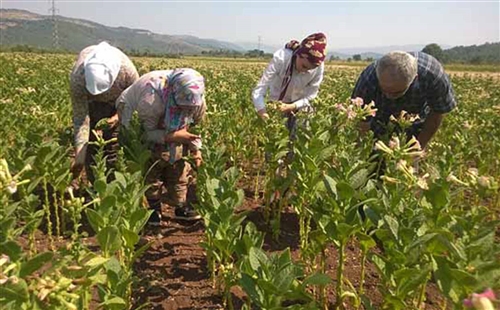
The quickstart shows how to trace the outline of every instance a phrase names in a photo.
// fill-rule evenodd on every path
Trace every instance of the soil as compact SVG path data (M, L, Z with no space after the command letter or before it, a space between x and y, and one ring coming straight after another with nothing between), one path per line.
M200 246L200 242L204 240L204 228L202 222L191 224L176 222L173 218L173 210L164 204L163 209L164 220L161 227L149 233L154 243L136 264L135 269L136 276L140 279L134 290L134 309L143 306L147 309L185 310L190 309L224 309L222 297L212 286L204 249ZM246 199L242 209L251 211L246 218L255 224L260 231L267 232L263 248L269 252L281 251L289 247L294 259L298 259L300 255L298 217L291 211L287 209L282 216L280 236L275 240L265 222L261 207L261 202L252 198ZM360 254L359 247L352 243L346 249L346 257L345 276L350 279L355 287L359 288ZM368 263L366 268L365 285L365 291L375 306L380 305L382 301L382 297L378 290L379 281L377 272L373 264ZM431 284L427 289L425 309L441 309L443 299L435 285ZM333 246L328 248L326 264L329 276L334 280L337 261L337 252ZM234 309L240 309L245 302L246 295L238 288L232 289ZM332 309L335 302L335 280L328 293L328 301ZM354 308L347 305L348 310Z
M160 227L148 230L145 238L153 244L134 265L135 280L133 290L133 309L176 310L201 309L224 309L222 294L213 287L204 249L199 245L204 239L204 226L202 221L192 223L180 222L173 219L174 211L166 204L162 205L163 220ZM262 210L262 197L254 198L253 191L247 191L244 203L240 210L248 210L247 221L253 222L259 230L266 233L263 249L268 252L276 252L290 248L293 259L298 260L300 256L299 241L299 227L297 215L290 209L285 209L281 217L281 230L277 240L273 237L270 227L266 224ZM353 242L346 247L346 255L344 275L351 281L355 288L359 289L360 273L360 248ZM377 309L382 302L382 296L378 289L380 282L375 266L367 261L364 287L365 293ZM336 299L335 292L336 282L337 250L331 245L327 250L326 268L328 275L334 280L327 293L329 309L333 309ZM432 283L427 286L425 309L441 309L444 301L436 286ZM41 229L35 233L35 246L39 252L50 250L48 238L42 222ZM238 286L232 289L234 309L240 309L245 302L247 296ZM97 250L96 242L88 223L83 219L83 230L91 237L83 238L82 243L91 249ZM64 247L69 240L54 237L54 248ZM18 241L27 251L29 246L27 237L21 236ZM355 309L351 304L347 304L345 309ZM97 306L98 302L95 295L93 305Z

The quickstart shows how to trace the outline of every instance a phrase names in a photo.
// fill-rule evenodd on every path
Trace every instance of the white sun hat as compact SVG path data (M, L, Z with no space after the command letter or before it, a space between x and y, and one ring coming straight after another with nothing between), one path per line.
M106 42L101 42L95 47L94 51L89 54L84 61L84 69L86 85L87 90L93 95L98 95L110 89L119 73L121 65L121 58L120 51Z

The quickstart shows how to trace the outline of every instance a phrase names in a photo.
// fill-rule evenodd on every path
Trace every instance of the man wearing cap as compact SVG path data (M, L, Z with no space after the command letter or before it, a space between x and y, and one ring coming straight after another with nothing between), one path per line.
M400 51L395 51L387 54L367 67L361 74L352 93L352 98L362 98L366 105L373 100L377 109L376 115L360 126L363 131L372 130L377 140L389 133L387 125L390 120L391 116L398 117L403 110L409 113L419 115L412 125L406 132L408 138L415 136L423 150L440 126L445 114L453 110L457 105L451 83L441 64L433 57L422 52L409 53Z
M87 147L89 140L96 140L91 131L101 119L107 118L111 130L103 130L103 138L107 140L117 136L116 125L118 118L116 113L115 102L122 92L139 78L139 74L131 60L121 51L105 42L87 47L81 51L72 69L70 76L70 89L73 111L74 139L75 143L75 158L71 168L74 179L78 179L85 166L88 179L92 181L93 177L89 167L96 149ZM116 155L112 150L116 148L116 144L110 144L105 147L108 164L113 164Z

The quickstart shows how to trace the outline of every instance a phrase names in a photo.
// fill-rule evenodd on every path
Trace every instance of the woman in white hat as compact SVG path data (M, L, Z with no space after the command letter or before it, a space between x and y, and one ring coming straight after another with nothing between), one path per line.
M87 171L87 177L92 181L92 176L89 166L96 150L92 149L87 150L89 140L96 139L90 132L102 118L108 118L108 124L114 129L103 131L103 138L108 140L116 135L116 123L118 119L114 105L116 100L124 90L135 82L139 77L137 70L131 60L121 51L105 42L87 47L81 51L72 69L70 76L70 89L73 111L74 139L75 143L75 158L71 168L75 180L79 178L84 167ZM112 164L115 158L113 150L117 146L109 145L105 150L107 156L108 164Z

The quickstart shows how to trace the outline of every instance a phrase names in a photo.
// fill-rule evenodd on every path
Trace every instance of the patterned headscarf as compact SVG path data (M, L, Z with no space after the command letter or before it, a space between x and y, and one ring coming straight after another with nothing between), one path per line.
M162 98L166 105L164 122L166 132L171 132L179 130L191 125L196 124L202 120L206 110L206 103L204 97L205 86L203 76L195 70L188 68L174 69L166 78L160 80L159 85L154 86ZM176 143L170 143L170 160L172 163L175 159L176 147L180 145ZM201 147L201 141L194 141L194 146L198 148Z
M308 36L299 44L299 42L295 40L292 40L285 45L285 48L293 51L293 55L290 63L285 73L282 83L281 90L279 98L280 102L284 98L292 78L295 62L297 55L307 58L310 63L314 65L319 66L324 60L326 56L326 36L322 33L316 33Z
M314 33L305 38L300 44L297 40L292 40L285 45L285 48L289 49L294 51L294 55L299 55L307 58L310 63L318 66L325 60L326 54L326 49L327 41L326 36L322 33Z
M162 98L166 105L165 118L165 124L167 132L175 131L183 128L191 123L197 123L203 117L206 107L204 96L205 89L203 76L195 70L188 68L174 69L165 79L161 79L161 83L157 88Z

